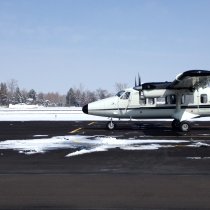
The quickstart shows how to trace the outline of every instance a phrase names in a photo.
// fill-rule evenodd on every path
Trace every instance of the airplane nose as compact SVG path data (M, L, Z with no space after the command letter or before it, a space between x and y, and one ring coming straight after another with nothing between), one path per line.
M88 114L88 104L84 106L83 105L82 111L86 114Z

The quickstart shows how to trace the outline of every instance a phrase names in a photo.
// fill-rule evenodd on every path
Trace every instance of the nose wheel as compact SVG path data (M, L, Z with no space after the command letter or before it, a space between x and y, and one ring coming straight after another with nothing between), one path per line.
M111 121L107 123L107 128L110 130L114 130L116 126L114 122L112 121Z

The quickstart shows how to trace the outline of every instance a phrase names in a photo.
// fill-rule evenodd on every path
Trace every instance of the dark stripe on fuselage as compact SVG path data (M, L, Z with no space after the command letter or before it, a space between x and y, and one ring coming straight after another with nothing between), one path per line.
M91 111L107 111L111 110L109 111L125 110L125 109L128 110L153 110L168 109L174 109L177 107L175 106L160 106L156 107L146 107L130 108L123 108L107 109L91 109ZM190 106L181 106L181 109L203 109L210 108L210 105L194 105Z

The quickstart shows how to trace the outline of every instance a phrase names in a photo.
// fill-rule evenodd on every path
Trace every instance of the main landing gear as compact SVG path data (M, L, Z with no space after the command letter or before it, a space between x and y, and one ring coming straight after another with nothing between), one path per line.
M177 131L178 130L183 131L181 132L186 132L190 131L191 127L190 122L186 121L184 121L180 122L179 120L175 119L172 121L172 129Z
M107 124L107 128L110 130L114 130L116 127L115 123L113 121L109 121Z

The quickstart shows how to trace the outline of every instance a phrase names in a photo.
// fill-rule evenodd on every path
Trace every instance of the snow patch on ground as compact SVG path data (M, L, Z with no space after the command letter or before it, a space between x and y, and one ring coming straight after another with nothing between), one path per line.
M201 159L205 160L210 159L210 157L188 157L185 159L197 160L201 160Z
M58 137L54 138L48 139L41 139L23 140L9 140L1 142L0 143L0 149L5 150L3 149L15 150L21 152L19 153L30 154L43 153L47 151L54 150L58 149L71 148L71 147L66 140Z
M33 135L33 137L47 137L49 135Z
M187 146L191 147L209 147L210 145L206 143L201 142L197 142L195 143L194 143L190 145Z
M0 142L0 150L14 150L20 153L29 154L44 153L52 150L65 149L69 149L73 151L65 156L70 157L89 153L107 151L111 149L118 148L125 150L154 150L166 147L174 147L178 144L185 143L189 143L189 141L183 140L139 140L117 139L113 137L98 137L76 136L58 136L56 137L39 139L23 140L8 140Z

